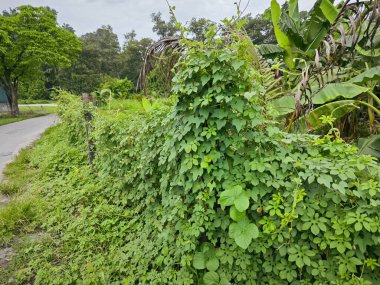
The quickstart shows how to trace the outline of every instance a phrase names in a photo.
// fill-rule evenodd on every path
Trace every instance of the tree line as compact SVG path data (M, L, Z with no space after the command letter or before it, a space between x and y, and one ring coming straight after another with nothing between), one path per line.
M3 11L0 17L0 83L6 94L12 110L12 115L18 115L18 98L49 99L52 91L56 88L64 89L79 94L83 92L91 92L97 89L106 82L118 79L127 79L136 85L146 50L155 41L149 37L138 38L136 32L132 30L124 35L124 40L121 45L117 36L110 25L101 26L96 31L77 36L74 29L68 24L59 25L57 21L57 11L49 7L35 7L28 5ZM262 14L254 16L248 14L244 17L246 21L245 27L249 36L254 44L275 44L276 40L270 18L270 9ZM173 14L166 21L159 12L151 14L152 28L159 38L174 36L180 34ZM187 23L190 37L194 40L201 41L208 27L214 24L211 20L204 18L193 18Z

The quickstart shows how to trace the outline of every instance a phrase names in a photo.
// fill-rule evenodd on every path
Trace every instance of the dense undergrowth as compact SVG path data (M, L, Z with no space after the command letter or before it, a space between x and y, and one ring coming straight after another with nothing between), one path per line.
M96 158L92 167L87 165L85 128L81 101L65 93L61 98L59 113L63 123L50 130L32 151L28 165L38 170L34 181L27 192L44 201L43 217L33 223L42 234L37 239L21 242L18 252L4 275L10 283L33 282L37 284L357 284L379 284L380 202L379 167L373 157L357 155L357 149L336 138L334 130L324 138L284 133L276 125L266 107L265 90L260 72L253 68L250 43L233 34L227 39L214 40L215 30L210 30L205 43L185 42L189 50L177 66L177 72L173 82L173 99L140 103L129 101L131 108L118 112L107 107L95 111L91 129L91 136L96 146Z

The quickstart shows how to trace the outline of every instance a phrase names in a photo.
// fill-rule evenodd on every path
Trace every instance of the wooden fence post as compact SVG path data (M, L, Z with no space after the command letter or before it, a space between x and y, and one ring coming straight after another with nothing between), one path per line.
M85 111L84 116L86 124L86 132L88 149L89 163L91 166L95 157L95 146L91 137L90 138L91 125L92 115L88 108L90 103L90 102L95 103L93 96L87 93L82 93L83 106Z

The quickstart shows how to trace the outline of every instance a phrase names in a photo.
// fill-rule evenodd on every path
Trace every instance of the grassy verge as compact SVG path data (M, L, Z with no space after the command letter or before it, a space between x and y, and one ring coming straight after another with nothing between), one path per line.
M64 191L66 182L72 180L72 175L68 175L74 168L78 168L85 159L77 148L71 147L66 139L60 139L65 137L64 130L60 125L48 129L42 137L31 147L22 150L13 162L8 164L4 172L5 179L0 185L0 194L10 196L10 202L0 207L0 249L12 247L14 252L13 258L6 266L0 267L0 284L33 284L37 274L42 268L42 272L47 269L43 264L47 262L60 263L62 258L68 258L67 252L62 256L53 254L53 252L60 252L65 242L59 239L59 235L48 219L64 218L56 211L58 205L64 206L69 200L73 201L74 196L63 197L59 192ZM53 284L62 284L70 278L66 276L59 281ZM84 162L83 173L88 172L87 167ZM67 189L71 192L72 186Z
M21 106L19 107L20 111L20 115L17 117L13 117L8 114L0 114L0 126L3 125L20 121L53 113L57 112L56 111L57 107L53 106Z
M34 145L22 150L13 162L9 163L4 171L4 179L0 184L0 195L7 195L10 199L8 204L0 206L0 249L12 247L16 255L10 264L3 264L3 267L0 266L0 284L22 284L16 280L27 279L23 278L19 279L19 276L25 276L24 270L27 264L31 260L27 256L26 250L36 242L43 239L44 235L40 228L44 217L46 217L45 204L41 198L38 188L32 187L42 171L31 162L34 155ZM38 141L36 145L41 144Z
M45 114L31 113L29 114L21 114L17 117L13 117L9 115L0 115L0 126L24 120L32 118L37 117L44 115Z
M48 114L56 112L57 107L55 106L40 106L36 105L38 106L20 106L19 108L21 113L25 113L40 114Z
M18 104L56 104L57 102L58 101L50 100L45 100L41 99L37 100L29 99L21 99L17 101L20 103Z
M0 247L13 247L14 255L6 267L0 268L0 284L110 284L111 280L120 280L120 284L125 284L129 274L125 269L126 257L123 252L127 249L125 238L129 231L126 219L128 214L126 210L127 192L122 191L123 183L118 179L102 175L87 165L87 145L71 139L72 135L63 123L48 130L34 146L21 152L14 162L8 165L4 173L7 181L0 186L0 192L11 196L11 202L0 210ZM125 102L114 102L112 109L116 105L119 112L139 113L144 110L141 103L129 101ZM107 108L99 112L106 115L116 112Z

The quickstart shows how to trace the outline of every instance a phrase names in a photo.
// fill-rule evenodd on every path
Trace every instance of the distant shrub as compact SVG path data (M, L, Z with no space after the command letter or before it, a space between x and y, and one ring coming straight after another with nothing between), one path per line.
M135 87L132 82L129 79L125 78L126 79L109 78L102 84L98 90L98 92L102 92L102 90L108 90L111 92L111 96L114 98L119 99L123 99L130 98L133 93L134 93ZM106 96L110 94L109 93L105 95L102 95L101 93L100 97Z

